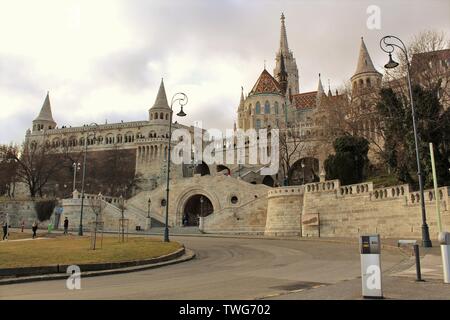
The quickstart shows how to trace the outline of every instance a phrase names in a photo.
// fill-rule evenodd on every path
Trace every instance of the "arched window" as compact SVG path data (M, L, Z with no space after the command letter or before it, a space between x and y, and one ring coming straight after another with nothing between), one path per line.
M270 105L269 101L266 101L265 104L264 109L264 113L266 114L270 114Z
M258 119L256 121L256 128L258 131L261 127L261 121L262 120Z
M160 115L160 119L162 119L163 121L164 117L164 115L161 111Z
M150 120L153 120L153 115L154 114L150 113Z
M158 117L158 113L155 113L155 115L154 119L156 119L157 121Z
M166 114L165 119L165 120L169 120L169 117L168 119L169 114Z
M278 102L275 102L274 104L275 114L279 114L279 106Z
M366 81L366 85L367 87L371 87L371 82L370 78L367 78Z
M255 114L260 114L261 112L260 102L258 101L256 104L255 110Z

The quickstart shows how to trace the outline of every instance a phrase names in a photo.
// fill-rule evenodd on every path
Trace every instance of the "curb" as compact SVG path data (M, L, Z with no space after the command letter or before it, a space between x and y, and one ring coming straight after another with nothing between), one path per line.
M156 258L145 260L124 262L134 264L134 266L124 267L118 267L111 269L92 271L81 271L81 277L92 277L105 275L109 275L133 272L147 270L184 262L194 259L196 255L194 251L183 247L174 253ZM5 285L31 282L55 280L68 278L68 274L64 273L52 273L52 274L29 276L30 277L8 278L0 280L0 286ZM84 265L79 265L82 270Z

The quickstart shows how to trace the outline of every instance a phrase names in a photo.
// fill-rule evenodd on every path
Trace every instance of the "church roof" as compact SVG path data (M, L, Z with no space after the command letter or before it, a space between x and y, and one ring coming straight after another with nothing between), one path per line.
M271 93L276 93L281 94L281 87L278 81L265 69L264 69L250 92L250 94Z
M55 122L52 115L51 106L49 98L49 93L48 91L42 107L38 116L34 121L46 121Z
M163 79L161 79L161 83L159 88L155 102L151 109L156 108L160 109L161 108L165 108L170 109L170 108L168 104L167 98L164 85Z
M292 102L293 106L297 109L306 109L315 108L317 104L317 91L311 91L313 92L309 92L298 94L294 94L292 97Z
M361 38L361 42L359 54L356 71L355 71L354 75L355 75L363 73L378 73L378 72L375 68L369 54L366 46L362 37Z

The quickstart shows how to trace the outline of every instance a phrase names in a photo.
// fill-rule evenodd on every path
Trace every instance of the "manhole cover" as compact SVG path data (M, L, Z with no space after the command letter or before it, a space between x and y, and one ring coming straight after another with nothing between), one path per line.
M289 291L299 290L304 289L308 289L319 286L326 285L325 283L311 282L295 282L297 283L293 283L285 285L271 287L271 289L275 289Z

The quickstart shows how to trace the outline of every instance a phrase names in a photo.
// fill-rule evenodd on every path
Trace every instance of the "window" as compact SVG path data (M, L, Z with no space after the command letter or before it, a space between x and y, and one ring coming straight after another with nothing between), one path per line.
M258 119L256 121L256 128L258 131L261 127L261 121L262 120Z
M264 113L266 114L270 114L270 104L267 100L265 103L264 109Z
M275 102L274 106L275 112L275 114L279 114L279 106L278 102Z
M155 113L155 115L154 119L158 119L158 113Z
M258 101L256 104L255 110L255 114L260 114L261 112L260 102Z

